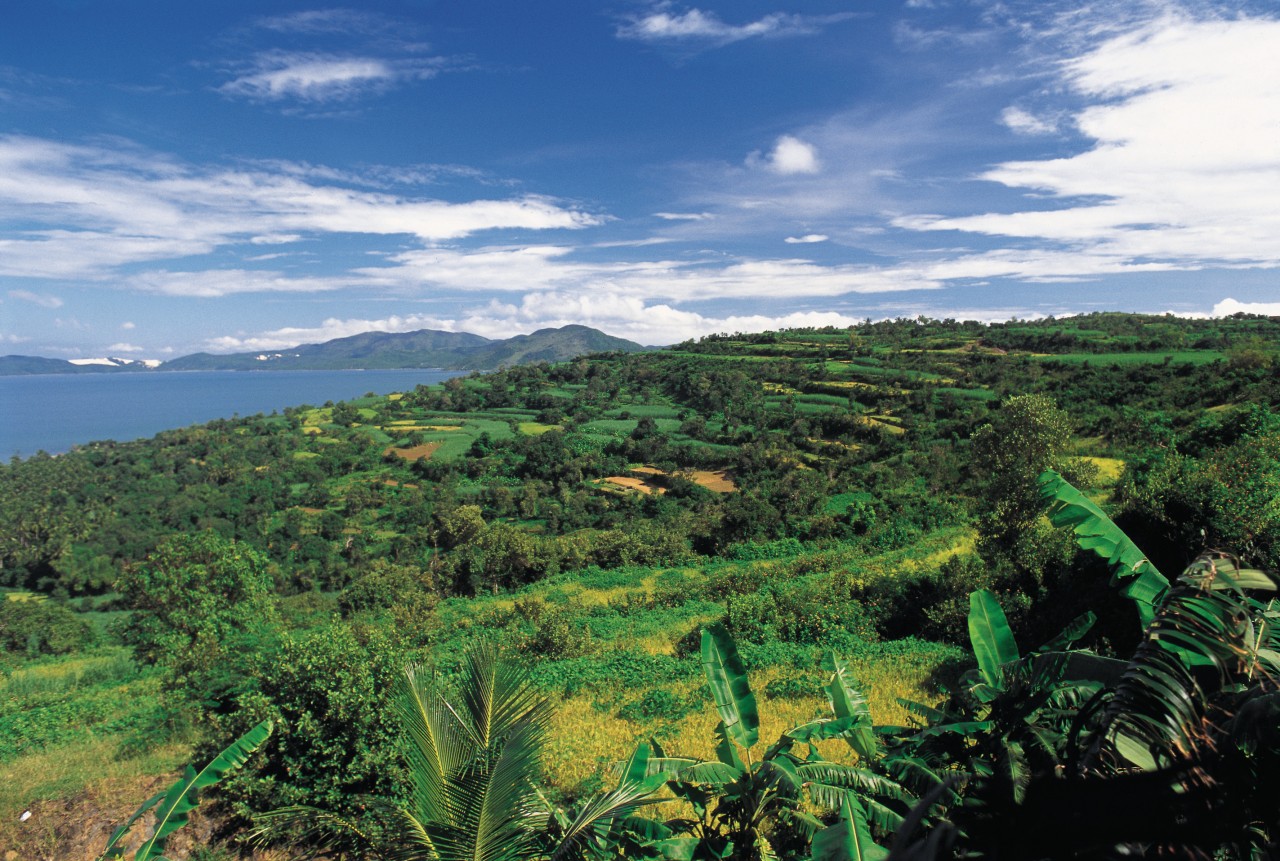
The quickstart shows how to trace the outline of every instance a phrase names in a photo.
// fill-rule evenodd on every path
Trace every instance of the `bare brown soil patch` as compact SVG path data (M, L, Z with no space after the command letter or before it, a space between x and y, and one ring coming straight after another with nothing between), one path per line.
M391 448L387 449L388 454L392 452L405 460L414 461L425 458L428 459L444 444L441 442L431 442L409 448Z
M31 814L24 822L11 821L0 824L0 861L93 861L101 853L114 829L125 821L141 802L172 783L177 774L139 779L105 780L64 799L34 802L28 809ZM214 845L222 824L217 805L207 802L192 814L190 823L170 837L166 858L187 859L194 848ZM125 840L126 858L140 846L152 826L153 818L149 816L136 825ZM260 851L248 856L258 861L286 858L284 853Z
M625 490L634 491L649 495L655 493L661 494L666 492L665 488L656 485L647 480L630 476L612 476L602 479L607 483Z
M719 493L732 493L738 489L729 470L710 471L706 470L694 470L689 479L709 490Z

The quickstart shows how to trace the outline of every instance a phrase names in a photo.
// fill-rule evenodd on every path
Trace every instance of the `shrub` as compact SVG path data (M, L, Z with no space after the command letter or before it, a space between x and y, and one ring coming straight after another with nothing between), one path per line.
M253 689L242 693L233 712L215 717L216 737L237 735L266 717L275 721L276 731L265 747L266 758L258 769L239 772L222 785L241 813L297 804L317 805L357 815L360 795L395 797L404 785L399 723L390 710L389 695L407 657L387 636L359 631L344 623L298 638L284 637L275 651L257 656ZM204 744L197 755L206 755L217 744Z
M30 655L47 654L65 654L79 650L93 644L96 638L92 626L60 603L49 601L4 599L0 597L0 648L12 652L25 652Z

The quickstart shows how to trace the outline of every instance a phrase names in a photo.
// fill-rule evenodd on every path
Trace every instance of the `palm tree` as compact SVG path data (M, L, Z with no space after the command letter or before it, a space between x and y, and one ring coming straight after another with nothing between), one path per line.
M372 827L328 811L309 807L286 808L262 815L256 835L263 841L287 835L295 842L316 848L347 850L389 861L523 861L527 859L573 859L590 855L603 844L611 827L648 800L662 780L626 772L616 790L593 797L571 814L552 808L534 782L540 774L544 742L552 712L549 702L535 690L526 671L499 661L492 647L483 643L468 651L454 701L449 700L439 678L417 665L408 666L399 681L394 701L405 728L411 785L405 803L375 797L363 800L375 823Z

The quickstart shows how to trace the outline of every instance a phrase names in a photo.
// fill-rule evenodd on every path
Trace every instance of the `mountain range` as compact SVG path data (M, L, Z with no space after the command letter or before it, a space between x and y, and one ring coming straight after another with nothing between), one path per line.
M426 330L403 333L369 332L316 344L306 344L274 351L225 354L195 353L157 364L124 359L66 360L14 355L0 357L0 375L203 370L321 370L430 368L453 370L489 370L512 365L543 361L562 361L584 354L615 351L636 352L648 349L639 344L582 325L569 325L496 340L469 333Z

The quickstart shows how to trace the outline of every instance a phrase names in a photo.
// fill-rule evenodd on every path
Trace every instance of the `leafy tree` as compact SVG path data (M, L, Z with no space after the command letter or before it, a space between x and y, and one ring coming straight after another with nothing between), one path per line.
M215 676L223 677L227 685L238 683L231 665L240 654L245 641L259 637L273 629L277 619L273 588L273 579L266 559L247 545L206 532L189 535L175 535L165 540L141 563L128 569L120 582L124 601L134 612L122 635L141 660L167 666L180 684L187 685L202 698L216 696L209 688Z

